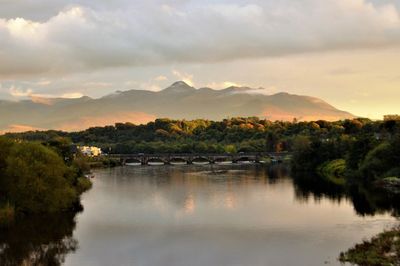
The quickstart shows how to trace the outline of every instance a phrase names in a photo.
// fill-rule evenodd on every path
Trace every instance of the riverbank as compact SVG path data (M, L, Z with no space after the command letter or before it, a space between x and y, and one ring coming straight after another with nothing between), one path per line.
M392 229L379 234L368 241L364 241L363 243L355 245L355 246L347 251L340 254L339 258L340 262L344 263L346 262L358 265L369 266L396 265L400 265L400 226L399 226Z
M96 157L87 157L86 159L88 166L89 164L90 169L113 168L112 167L122 166L121 161L116 159L110 158L103 156L98 156Z

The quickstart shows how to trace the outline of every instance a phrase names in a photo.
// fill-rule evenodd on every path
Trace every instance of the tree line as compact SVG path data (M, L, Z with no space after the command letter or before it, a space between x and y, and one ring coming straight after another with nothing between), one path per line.
M350 182L355 180L368 181L375 181L387 178L400 183L400 140L400 120L388 119L381 121L361 121L357 119L350 121L351 126L349 127L340 134L336 135L332 138L327 139L311 137L307 137L300 140L295 144L292 164L294 171L306 171L315 170L324 176L340 183Z
M68 137L76 144L97 146L107 153L187 153L198 152L221 153L251 152L266 151L290 151L294 149L298 138L305 137L323 139L332 139L342 135L351 135L370 127L375 132L380 132L381 122L374 122L367 119L359 119L334 122L321 121L309 122L289 122L279 121L273 122L255 117L247 118L232 118L219 121L213 121L201 119L189 121L185 120L159 119L143 125L137 125L130 123L117 123L113 126L93 127L80 132L44 131L35 131L13 134L7 134L8 137L33 141L48 141L55 137Z
M291 122L277 121L273 122L255 117L225 119L221 121L213 121L201 119L188 121L184 120L160 119L141 125L137 125L130 123L117 123L113 126L93 127L86 130L77 132L49 131L34 131L22 133L6 134L9 138L21 140L48 142L61 137L69 139L77 145L91 145L101 147L104 152L111 153L202 153L270 152L289 151L294 152L293 167L296 171L321 169L324 165L328 168L322 170L332 171L336 174L359 175L368 178L376 178L386 176L399 176L399 160L398 156L400 147L400 120L395 116L387 116L385 120L375 121L368 119L360 118L331 122L322 120L307 122Z

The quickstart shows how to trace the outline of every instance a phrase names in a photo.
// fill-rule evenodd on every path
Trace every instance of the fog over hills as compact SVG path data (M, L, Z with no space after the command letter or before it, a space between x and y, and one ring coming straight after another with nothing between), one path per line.
M194 88L182 81L178 81L162 91L157 92L142 90L119 91L101 98L95 99L86 96L76 99L31 97L31 99L17 102L7 101L0 101L0 131L25 131L31 129L58 129L70 131L85 129L92 126L98 126L111 125L117 122L145 123L156 118L165 117L176 119L192 119L201 118L215 120L219 120L230 117L240 117L256 116L273 120L283 120L290 121L296 118L300 120L337 120L354 117L351 113L339 110L320 99L307 96L302 96L285 93L279 93L271 95L264 95L264 90L244 87L231 87L221 90L214 90L210 88Z

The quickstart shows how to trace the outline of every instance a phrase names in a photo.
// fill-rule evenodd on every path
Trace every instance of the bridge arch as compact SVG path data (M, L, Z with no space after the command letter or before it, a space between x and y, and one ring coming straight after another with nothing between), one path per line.
M172 157L171 159L170 157L169 163L172 165L181 165L188 164L188 160L184 158L180 157Z
M234 161L232 157L228 156L224 156L222 157L215 157L214 159L214 163L217 164L232 164Z
M163 165L169 162L167 162L167 161L162 158L158 157L151 157L147 158L146 164L149 165Z
M191 164L210 164L212 161L208 158L204 156L196 156L198 157L194 157L191 162L193 163Z
M138 158L128 158L130 159L126 159L123 164L129 166L143 165L142 164L142 160L141 160Z
M257 159L255 157L251 156L243 156L239 157L236 161L238 163L246 164L247 163L253 163L257 161Z

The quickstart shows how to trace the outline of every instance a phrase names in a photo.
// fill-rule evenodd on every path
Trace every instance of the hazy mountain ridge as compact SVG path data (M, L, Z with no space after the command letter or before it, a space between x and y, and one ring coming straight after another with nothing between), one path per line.
M13 131L17 128L28 129L51 129L78 130L93 126L102 126L119 122L145 123L158 117L166 117L176 119L192 119L201 118L219 120L229 117L242 116L257 116L273 120L291 120L295 118L302 120L313 120L317 119L336 120L355 117L351 114L337 109L320 99L312 97L281 93L270 95L262 94L263 89L255 89L244 87L231 87L221 90L215 90L208 88L196 89L179 80L164 90L157 92L141 90L133 90L118 92L96 99L91 98L86 96L74 99L54 98L37 98L17 102L5 101L0 101L0 131ZM253 93L257 90L261 93Z

